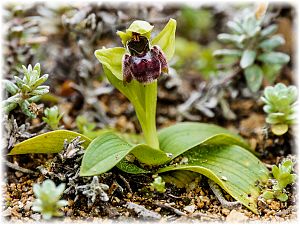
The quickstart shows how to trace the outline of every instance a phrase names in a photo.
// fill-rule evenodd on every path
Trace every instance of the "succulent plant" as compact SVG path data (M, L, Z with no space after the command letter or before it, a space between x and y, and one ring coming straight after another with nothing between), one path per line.
M162 178L161 176L156 176L158 177L155 177L153 182L150 185L151 190L155 190L161 193L164 193L166 191L165 187L165 183Z
M54 130L58 129L59 122L63 115L63 113L60 114L57 106L54 106L50 108L46 108L44 111L45 117L42 118L49 126L52 130Z
M218 35L218 39L222 42L231 44L234 48L217 50L213 53L217 56L232 56L237 58L239 65L243 70L247 85L252 92L257 92L261 86L264 77L269 83L273 83L276 77L283 65L289 62L290 58L287 54L275 51L276 48L284 44L285 42L284 38L279 34L273 35L277 30L278 27L275 23L264 27L263 22L265 11L260 8L256 11L251 11L246 13L241 17L228 22L227 25L230 30L230 33L223 33Z
M273 189L266 190L262 195L263 198L267 199L271 199L276 198L281 201L287 201L288 199L288 195L287 195L285 190L286 186L295 182L296 178L296 174L291 174L293 167L294 163L290 160L286 160L278 166L274 165L272 168L272 173L274 178L276 179L272 188Z
M54 216L61 216L64 214L58 209L65 206L69 203L65 200L60 200L61 196L63 193L65 188L65 184L63 184L63 183L56 187L55 183L52 180L48 179L41 184L34 184L33 189L34 194L37 198L33 204L32 210L34 211L41 212L43 218L47 220L52 218Z
M264 95L262 99L265 104L263 109L267 114L266 122L271 125L272 132L276 135L281 135L287 132L290 125L294 124L296 115L295 113L296 107L295 109L298 92L296 86L292 85L288 87L280 82L273 87L270 86L265 88Z
M34 108L34 102L37 102L41 96L49 92L49 86L42 85L48 78L48 74L43 74L45 75L40 76L41 71L40 68L40 64L36 64L33 69L30 64L27 69L24 65L22 66L24 75L23 79L22 79L14 75L15 83L9 80L4 80L5 88L12 96L2 102L4 110L4 112L8 113L19 105L24 114L32 118L36 118L36 114Z

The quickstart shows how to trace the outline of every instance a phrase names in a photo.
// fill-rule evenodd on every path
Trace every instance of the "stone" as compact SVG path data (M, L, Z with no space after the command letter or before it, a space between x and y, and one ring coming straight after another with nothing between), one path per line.
M189 213L193 213L195 211L196 207L196 205L189 205L185 207L184 206L184 210L188 212Z
M232 210L226 218L226 222L231 223L243 223L248 221L250 219L242 213L235 210Z

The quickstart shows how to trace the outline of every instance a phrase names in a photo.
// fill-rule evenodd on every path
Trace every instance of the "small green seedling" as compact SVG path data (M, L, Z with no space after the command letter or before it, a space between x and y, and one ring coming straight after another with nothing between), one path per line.
M27 66L29 67L22 66L24 75L23 79L16 76L14 77L15 83L8 80L4 80L5 88L12 96L2 102L4 111L6 113L8 113L19 105L24 114L25 114L31 118L35 118L37 116L32 108L32 103L37 102L41 96L49 92L49 86L42 85L48 78L48 74L40 75L41 71L40 64L36 64L33 69L31 65Z
M157 84L160 76L168 74L168 63L175 51L175 39L176 23L175 19L170 19L166 26L155 37L151 36L153 26L145 21L138 20L133 22L125 32L120 31L116 32L121 38L124 47L104 48L95 51L95 55L102 64L103 70L110 83L129 99L133 106L142 129L143 135L138 144L132 142L123 135L113 132L104 132L92 140L84 135L75 132L59 130L40 135L16 145L9 154L16 154L60 152L65 139L69 140L79 136L85 141L82 146L86 147L80 169L80 176L97 176L110 170L115 167L127 173L135 174L150 173L164 175L174 171L180 172L191 171L202 174L211 179L237 200L254 212L258 214L256 202L261 190L255 186L257 180L268 180L268 170L249 150L249 145L239 136L221 127L211 124L186 122L173 125L156 132ZM156 178L151 187L159 191L164 191L162 178ZM182 175L183 183L188 183L189 179ZM41 143L44 148L36 148ZM243 176L238 175L237 171L242 172ZM179 163L180 159L184 159L183 163Z
M273 83L276 77L283 66L285 64L289 62L290 58L287 54L275 51L276 48L284 44L285 42L284 38L279 34L273 35L277 30L278 26L276 24L272 24L265 27L263 23L264 21L265 9L261 8L267 6L262 6L255 12L253 11L247 12L241 17L228 22L227 25L230 30L230 34L227 33L219 34L218 39L222 42L232 45L233 47L229 49L221 49L214 52L215 56L235 56L240 67L243 70L247 85L252 92L257 92L261 86L264 78L270 83Z
M296 86L292 85L288 87L280 82L273 87L270 86L265 88L264 93L262 100L265 104L263 108L264 112L268 114L267 115L266 122L271 125L272 132L276 135L282 135L288 131L289 126L295 123L296 119L296 110L297 98L298 92Z
M291 174L293 167L294 163L290 160L287 160L280 164L278 168L275 164L272 168L272 172L273 176L275 179L275 183L272 188L272 189L264 191L262 195L263 198L268 199L273 199L275 198L281 201L287 201L288 199L288 195L287 195L285 190L286 186L295 182L296 178L296 174Z
M46 108L44 111L45 117L42 118L44 122L46 122L52 130L54 130L58 129L59 123L62 117L63 117L63 113L60 114L57 106L54 106L50 108Z
M52 180L48 179L41 184L34 184L33 189L33 191L37 199L34 201L32 209L33 211L40 212L45 220L49 220L50 219L54 216L58 217L63 215L63 213L59 209L69 204L66 200L60 200L61 197L65 189L65 184L60 184L57 188L55 184Z
M150 189L154 191L154 190L158 192L163 193L166 191L165 184L165 183L162 178L161 176L157 176L153 179L155 180L150 184Z
M84 116L80 115L76 117L76 125L78 129L81 132L79 133L86 134L94 131L96 127L96 124L88 121L88 119Z

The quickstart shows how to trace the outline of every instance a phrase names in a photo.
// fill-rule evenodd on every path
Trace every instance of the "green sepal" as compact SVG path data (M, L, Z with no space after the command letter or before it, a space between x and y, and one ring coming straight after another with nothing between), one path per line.
M151 33L152 30L154 26L153 26L147 22L142 20L136 20L128 27L130 28L126 29L126 33L121 31L117 31L117 35L120 37L122 42L125 47L127 42L128 41L132 38L132 33L137 33L150 39Z
M122 58L124 55L126 51L125 48L119 47L114 47L116 48L111 48L107 49L105 48L97 50L94 53L97 59L118 79L122 81L123 80L122 69Z
M152 39L151 44L153 45L157 45L161 48L165 55L167 59L168 60L169 60L173 57L175 50L175 42L176 24L176 20L172 19L169 20L169 21L162 31L156 36Z

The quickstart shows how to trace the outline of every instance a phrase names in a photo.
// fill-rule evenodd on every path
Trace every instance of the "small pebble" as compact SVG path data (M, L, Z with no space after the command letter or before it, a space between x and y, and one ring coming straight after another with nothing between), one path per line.
M242 223L247 222L249 218L242 213L235 210L232 210L228 216L226 218L226 222L231 223Z
M280 203L277 201L272 201L270 205L268 206L272 209L275 210L279 210L280 208Z
M41 219L41 215L37 213L35 213L30 216L33 220L38 221Z
M188 212L191 213L193 213L195 211L196 207L196 205L190 205L183 208L183 209Z
M226 216L230 214L230 210L227 208L223 208L222 210L222 214L226 215Z
M15 173L16 177L18 177L19 178L23 176L23 173L19 171L16 171Z

